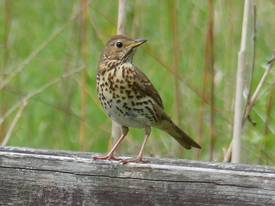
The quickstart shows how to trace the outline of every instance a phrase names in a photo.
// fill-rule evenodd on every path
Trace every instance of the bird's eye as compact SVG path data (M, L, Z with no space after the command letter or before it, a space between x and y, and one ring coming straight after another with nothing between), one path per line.
M119 41L117 42L116 43L116 47L118 48L122 48L123 44L123 43Z

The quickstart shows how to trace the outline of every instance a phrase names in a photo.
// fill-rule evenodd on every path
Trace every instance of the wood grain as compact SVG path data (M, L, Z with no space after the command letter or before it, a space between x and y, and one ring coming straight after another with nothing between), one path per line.
M91 157L95 155L90 153L76 153L59 151L37 150L22 148L0 147L0 205L194 205L254 205L275 205L275 168L235 164L163 159L150 159L151 163L147 164L133 164L123 165L116 162L102 161L93 161Z

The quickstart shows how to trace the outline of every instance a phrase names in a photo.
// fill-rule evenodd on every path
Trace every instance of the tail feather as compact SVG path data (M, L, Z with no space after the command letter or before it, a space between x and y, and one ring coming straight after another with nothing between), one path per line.
M201 149L201 146L192 139L183 131L177 126L169 119L164 119L166 120L162 120L158 127L159 128L164 131L171 135L173 137L174 137L177 142L185 148L187 149L191 149L193 147L200 149Z

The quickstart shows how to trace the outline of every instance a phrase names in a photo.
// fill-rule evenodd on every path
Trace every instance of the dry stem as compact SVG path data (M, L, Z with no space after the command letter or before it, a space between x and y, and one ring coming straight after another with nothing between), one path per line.
M21 103L17 113L16 114L11 124L3 141L1 144L1 146L6 146L15 128L18 121L19 120L24 109L27 105L27 103L26 99L23 99L22 103Z
M80 131L79 135L80 145L81 150L85 150L86 141L85 140L87 128L87 124L84 123L87 122L88 105L87 102L87 90L88 84L87 86L88 76L88 50L89 52L88 43L88 29L89 13L88 15L89 9L88 4L88 0L81 0L81 4L83 12L82 13L82 19L81 24L82 22L81 33L81 50L82 58L84 66L81 77L81 82L80 86L81 92L81 117L82 121L80 123Z
M118 16L117 29L117 34L125 34L126 20L126 0L119 0Z
M249 101L246 111L246 112L243 118L242 127L243 127L251 112L253 108L254 107L260 93L265 82L271 71L272 67L275 62L275 57L273 53L273 56L267 63L265 67L266 67L265 73L263 75L256 88L256 89L251 98ZM224 162L228 162L231 158L232 148L232 140L227 150L226 154L224 158Z
M247 55L248 42L247 40L249 36L248 29L249 31L249 20L253 2L255 1L249 0L245 0L243 17L242 32L241 45L238 57L237 82L236 80L236 96L235 100L234 119L233 131L232 154L232 162L236 163L240 162L241 142L242 123L243 111L244 101L243 97L244 85L244 76L248 69L246 65Z
M5 0L5 7L4 11L5 15L4 24L3 47L3 65L0 65L2 68L0 72L0 76L3 75L4 77L6 70L6 68L8 64L10 57L9 40L11 23L12 15L12 5L10 0ZM0 93L1 100L0 105L0 115L4 114L8 108L8 100L5 94L4 93ZM1 125L0 126L0 142L4 139L6 131L6 126L7 125L3 124Z

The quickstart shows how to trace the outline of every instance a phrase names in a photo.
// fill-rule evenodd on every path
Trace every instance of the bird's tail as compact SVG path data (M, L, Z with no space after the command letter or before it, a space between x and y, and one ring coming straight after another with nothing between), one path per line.
M185 148L187 149L191 149L193 147L201 149L201 146L192 139L183 131L177 126L175 125L171 119L165 119L161 121L161 122L157 127L162 130L166 132L172 136L173 137L174 137L177 142Z

